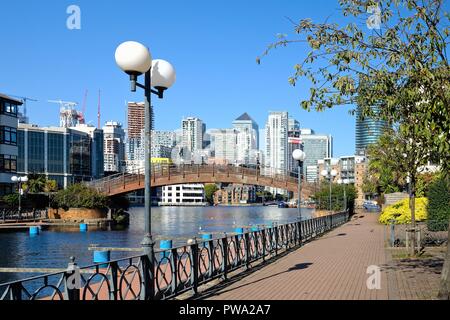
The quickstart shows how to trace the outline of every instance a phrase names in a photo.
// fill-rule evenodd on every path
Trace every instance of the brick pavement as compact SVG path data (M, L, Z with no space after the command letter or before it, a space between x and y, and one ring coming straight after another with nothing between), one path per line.
M386 271L381 271L381 290L368 290L366 283L368 278L367 267L373 265L384 266L387 262L385 247L385 227L377 223L378 214L372 213L365 213L358 216L358 218L305 245L301 248L252 273L238 281L224 287L220 287L214 291L209 292L205 298L209 299L230 300L288 300L321 299L344 300L365 300L388 299L388 284Z

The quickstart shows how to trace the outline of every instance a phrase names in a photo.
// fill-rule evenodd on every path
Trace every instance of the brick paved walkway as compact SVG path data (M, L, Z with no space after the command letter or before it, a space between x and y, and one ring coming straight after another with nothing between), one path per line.
M273 300L334 299L332 300L388 299L388 284L386 272L381 272L381 290L368 290L366 283L369 276L366 272L368 266L375 265L381 266L386 264L386 254L384 246L385 230L383 226L377 223L378 214L372 213L365 213L357 216L362 217L352 221L336 229L322 237L307 244L303 247L256 271L236 282L221 288L207 296L208 299L233 300Z

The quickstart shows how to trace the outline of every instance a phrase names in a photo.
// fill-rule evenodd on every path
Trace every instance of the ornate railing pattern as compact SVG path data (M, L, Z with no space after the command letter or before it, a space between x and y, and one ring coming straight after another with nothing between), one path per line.
M16 209L0 209L0 223L2 222L11 221L32 220L47 219L48 215L47 210L25 210L19 214L18 210Z
M69 263L68 269L63 271L0 285L0 300L22 300L26 299L61 300L159 300L170 299L190 290L197 295L199 286L218 278L226 279L231 272L241 268L250 269L254 262L267 260L289 250L294 249L334 228L348 222L348 211L332 215L281 225L277 225L259 230L206 241L195 242L191 244L167 250L156 251L151 260L148 255L141 255L86 267L78 269L73 260Z

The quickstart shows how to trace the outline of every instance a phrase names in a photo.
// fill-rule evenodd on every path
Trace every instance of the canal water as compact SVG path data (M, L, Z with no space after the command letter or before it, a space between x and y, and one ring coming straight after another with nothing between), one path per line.
M0 233L0 268L7 268L66 268L71 256L75 257L77 263L81 266L92 264L92 252L87 250L92 243L102 247L128 247L135 248L139 247L144 235L144 208L130 208L130 226L120 229L91 229L85 233L81 233L78 228L52 228L42 231L40 235L31 237L27 232ZM152 231L156 241L156 249L158 249L160 240L172 239L175 246L184 245L189 238L200 237L202 233L211 233L215 237L223 236L225 232L232 233L237 227L249 227L253 225L270 225L274 222L281 224L296 221L297 217L297 209L283 209L275 207L251 206L239 207L152 207ZM6 282L30 276L30 274L22 274L0 273L0 283ZM134 255L134 252L112 252L111 257L113 259ZM312 209L302 209L303 220L312 216Z

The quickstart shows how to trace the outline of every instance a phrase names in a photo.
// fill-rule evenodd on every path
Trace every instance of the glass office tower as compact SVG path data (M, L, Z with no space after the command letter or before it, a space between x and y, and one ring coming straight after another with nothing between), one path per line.
M371 118L362 118L362 112L360 107L357 107L356 114L356 137L355 141L356 145L356 155L362 156L366 155L367 148L369 145L377 142L379 138L388 127L388 123L383 120L379 120Z

